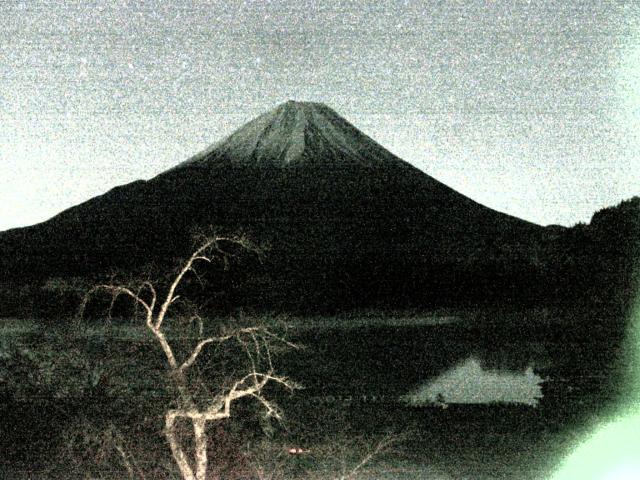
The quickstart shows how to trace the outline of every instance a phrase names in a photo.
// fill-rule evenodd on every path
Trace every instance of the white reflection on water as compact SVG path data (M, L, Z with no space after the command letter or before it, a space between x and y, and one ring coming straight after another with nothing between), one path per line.
M456 403L467 404L490 403L515 403L536 406L542 397L542 384L544 380L529 367L523 372L484 370L477 359L471 357L461 364L403 397L404 401L413 406L424 406L436 403Z

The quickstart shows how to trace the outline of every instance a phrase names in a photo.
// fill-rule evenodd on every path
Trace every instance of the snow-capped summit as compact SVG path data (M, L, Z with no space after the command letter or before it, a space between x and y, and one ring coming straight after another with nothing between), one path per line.
M379 166L400 160L372 139L356 128L330 108L322 103L308 102L301 102L290 100L263 114L246 124L224 139L184 162L179 166L214 164L226 160L236 164L241 163L263 166L274 166L283 167L291 165L298 165L304 162L346 163L364 166Z

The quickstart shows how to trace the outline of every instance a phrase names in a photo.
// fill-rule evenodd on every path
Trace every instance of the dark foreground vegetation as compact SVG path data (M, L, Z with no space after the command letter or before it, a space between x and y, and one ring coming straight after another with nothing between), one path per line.
M340 328L290 328L289 338L306 349L281 351L273 358L281 373L306 387L291 393L276 389L266 393L284 411L283 422L265 416L261 404L248 400L236 403L232 417L208 426L209 478L235 479L290 478L502 478L525 479L543 478L575 441L586 425L605 412L618 395L618 370L624 361L621 345L625 319L586 310L555 310L450 312L460 321L435 325ZM165 439L163 415L175 400L159 348L145 328L117 318L109 322L55 323L4 321L1 337L0 390L3 425L1 473L7 478L181 478ZM402 394L472 354L491 367L517 371L531 365L547 380L543 386L544 397L538 407L493 404L410 407L398 400ZM207 351L197 374L214 379L223 364L227 373L239 367L239 351ZM187 446L190 436L189 424L183 423L181 434ZM291 324L300 325L300 319L290 319Z

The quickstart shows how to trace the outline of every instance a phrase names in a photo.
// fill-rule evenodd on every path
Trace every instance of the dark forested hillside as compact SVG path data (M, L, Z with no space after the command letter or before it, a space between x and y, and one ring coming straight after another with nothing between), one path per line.
M633 297L638 284L638 269L640 257L640 197L634 197L615 206L602 209L594 214L589 224L579 224L560 232L550 244L546 256L546 269L549 285L556 290L556 295L560 300L570 298L600 302L617 302L628 303Z

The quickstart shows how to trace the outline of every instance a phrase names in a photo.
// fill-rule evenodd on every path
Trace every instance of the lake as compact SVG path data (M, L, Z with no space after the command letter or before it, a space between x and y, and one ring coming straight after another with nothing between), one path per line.
M404 444L398 456L371 463L379 478L423 478L427 471L432 478L512 479L541 478L575 445L576 438L615 402L619 389L624 323L616 315L572 310L533 309L529 311L478 311L363 317L303 318L291 318L293 340L307 347L278 356L277 368L302 384L306 389L279 400L288 416L312 429L304 435L323 435L334 438L346 432L354 438L386 432L411 432L411 442ZM145 375L127 375L131 392L150 392L163 377L162 361L144 329L130 324L91 324L82 329L88 355L99 357L106 370L110 362L116 372L143 367L150 371ZM6 342L48 330L36 321L0 321L0 341Z

